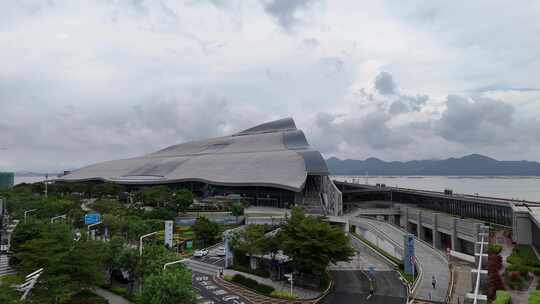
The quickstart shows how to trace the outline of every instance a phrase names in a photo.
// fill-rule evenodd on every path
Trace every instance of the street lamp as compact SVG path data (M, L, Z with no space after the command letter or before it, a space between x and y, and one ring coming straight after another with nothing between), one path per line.
M150 236L157 234L157 232L153 232L148 234L147 234L140 237L139 250L141 258L142 257L143 249L143 239Z
M32 209L24 211L24 222L26 225L27 215L28 214L32 212L38 210L36 209Z
M51 224L55 221L54 220L61 218L66 219L66 214L61 215L57 216L51 218L50 222Z
M90 228L94 226L98 225L102 223L100 220L99 222L97 222L93 224L91 224L87 226L87 231L88 231L87 233L89 237L90 234Z
M171 262L165 263L163 267L163 269L164 271L167 267L168 266L175 264L182 263L188 259L182 259L180 260L179 260Z

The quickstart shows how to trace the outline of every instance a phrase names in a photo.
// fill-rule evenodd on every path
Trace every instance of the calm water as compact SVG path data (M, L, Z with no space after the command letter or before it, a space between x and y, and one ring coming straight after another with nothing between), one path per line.
M458 177L436 176L381 176L375 177L368 177L368 184L384 183L388 186L395 186L416 189L438 191L442 191L446 188L450 188L456 193L469 194L473 195L477 193L482 196L492 196L492 197L521 199L540 202L540 177ZM36 182L44 180L44 177L21 177L15 176L15 184ZM358 179L361 184L366 182L366 176L334 176L334 179L352 181L353 178Z
M375 176L367 178L368 184L384 183L388 186L437 191L441 192L447 188L451 189L456 193L473 195L477 193L481 196L489 196L493 197L534 201L540 202L540 177L471 177L465 176L459 177L437 176ZM352 181L353 178L359 180L359 183L366 183L366 176L334 176L334 179Z

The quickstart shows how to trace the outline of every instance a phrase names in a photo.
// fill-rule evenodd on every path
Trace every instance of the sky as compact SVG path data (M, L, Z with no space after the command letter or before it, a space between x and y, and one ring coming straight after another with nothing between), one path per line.
M227 135L263 122L292 116L312 145L327 157L361 159L375 157L386 160L439 159L477 153L504 160L540 160L540 1L511 2L492 0L462 1L252 0L19 0L0 2L0 170L57 171L76 168L100 161L138 156L175 144L195 139Z

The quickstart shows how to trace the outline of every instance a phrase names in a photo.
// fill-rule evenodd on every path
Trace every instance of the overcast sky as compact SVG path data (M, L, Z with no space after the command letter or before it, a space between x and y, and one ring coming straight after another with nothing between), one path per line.
M141 155L174 144L198 138L225 135L265 121L291 116L305 132L311 144L327 156L361 159L373 157L389 160L440 158L476 153L507 160L540 159L540 1L477 1L243 0L76 0L17 0L0 3L0 170L58 171L100 161Z

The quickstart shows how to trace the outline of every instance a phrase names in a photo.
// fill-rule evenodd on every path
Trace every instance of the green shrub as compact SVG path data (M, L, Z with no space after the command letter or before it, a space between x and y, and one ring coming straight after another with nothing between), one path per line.
M279 298L293 300L297 299L297 296L294 295L289 292L283 291L273 291L270 295L274 297Z
M227 281L231 282L233 278L233 276L231 275L224 275L223 278L226 282Z
M242 272L248 273L262 277L268 278L270 277L270 273L266 270L261 268L258 268L254 270L250 269L251 268L243 265L233 265L233 267L232 268L237 271Z
M536 267L540 267L540 261L531 246L527 245L516 245L513 249L512 254L507 258L507 262L513 264L520 264L528 266Z
M497 244L490 244L488 247L488 253L499 254L502 250L502 246Z
M253 290L265 295L269 295L274 291L273 287L258 283L258 282L250 278L245 277L239 274L237 274L233 276L232 281Z
M529 294L528 303L529 304L540 304L540 291L536 290L538 291L534 291Z
M496 297L492 304L506 304L510 303L511 299L511 294L508 292L502 290L498 290L497 292L496 290Z

